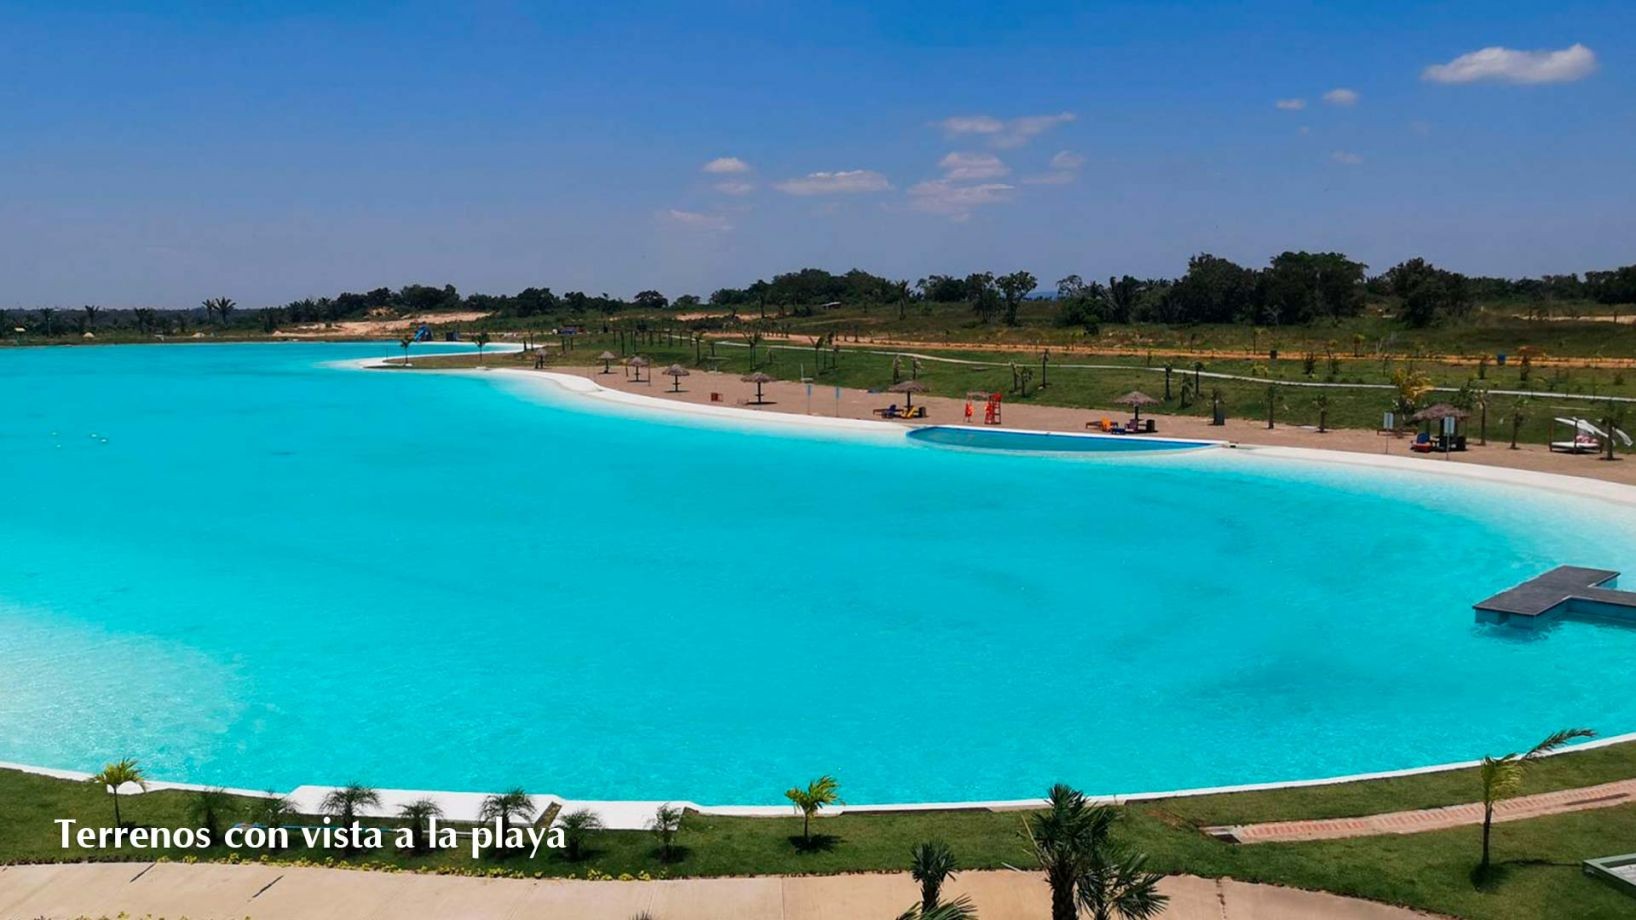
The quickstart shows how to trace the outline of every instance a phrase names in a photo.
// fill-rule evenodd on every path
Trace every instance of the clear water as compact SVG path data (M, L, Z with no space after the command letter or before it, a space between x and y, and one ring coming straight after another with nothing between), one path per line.
M1563 561L1636 572L1631 511L1555 494L1217 451L1079 459L980 453L863 439L813 439L601 412L572 397L495 375L449 376L335 369L327 361L390 353L392 345L181 345L0 351L0 647L0 760L82 769L134 754L161 778L257 787L360 781L389 787L488 790L520 785L573 797L774 803L789 784L832 771L850 802L999 799L1036 795L1057 779L1100 793L1307 778L1445 762L1528 744L1560 726L1636 731L1636 629L1569 622L1538 634L1474 625L1470 603Z

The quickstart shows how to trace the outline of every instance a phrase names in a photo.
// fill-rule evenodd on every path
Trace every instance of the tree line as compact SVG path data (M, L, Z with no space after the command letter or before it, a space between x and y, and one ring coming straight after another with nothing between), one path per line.
M1095 330L1102 323L1301 325L1356 316L1373 300L1408 325L1418 327L1465 318L1478 303L1509 304L1532 315L1543 315L1554 303L1636 304L1636 264L1603 271L1513 279L1467 276L1414 257L1372 276L1365 264L1334 252L1287 251L1257 269L1206 252L1191 258L1183 275L1173 278L1110 277L1104 282L1070 274L1042 293L1037 276L1025 271L930 275L914 281L896 280L855 268L840 275L820 268L805 268L735 288L719 288L704 299L690 293L672 298L657 290L643 290L629 299L574 290L559 295L547 287L530 287L511 295L462 294L453 286L409 285L295 300L279 306L243 311L228 297L213 298L189 309L40 308L0 312L0 326L53 336L117 326L145 333L176 334L212 324L273 331L287 324L331 323L381 316L469 311L514 318L607 316L630 310L686 313L706 307L765 318L769 310L800 316L835 307L886 308L905 318L910 309L946 305L963 305L982 323L1020 324L1025 301L1051 301L1053 322Z

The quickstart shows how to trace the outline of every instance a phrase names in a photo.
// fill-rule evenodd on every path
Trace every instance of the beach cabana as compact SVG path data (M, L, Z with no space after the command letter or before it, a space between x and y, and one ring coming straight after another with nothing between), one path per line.
M763 372L757 371L741 377L741 382L752 383L756 386L755 400L750 404L761 405L766 403L763 396L763 388L764 384L771 382L775 379Z
M1426 445L1425 451L1437 450L1443 452L1466 450L1466 437L1459 433L1459 423L1470 415L1466 411L1447 403L1437 403L1413 414L1410 420L1426 424L1426 437L1424 441L1417 441ZM1430 429L1435 421L1440 427L1440 431L1434 436ZM1451 418L1452 422L1445 422Z
M605 351L598 356L597 360L603 362L604 367L601 373L606 374L611 374L611 363L619 358L609 351Z
M1142 406L1156 404L1161 401L1139 391L1132 391L1114 400L1115 404L1127 406L1133 411L1133 421L1140 421L1140 410Z
M673 388L672 392L680 392L680 377L690 376L690 371L678 364L674 364L662 371L664 374L673 378Z
M912 379L898 382L889 387L889 392L905 394L905 407L912 407L912 396L916 393L926 393L929 389L925 384L917 380Z

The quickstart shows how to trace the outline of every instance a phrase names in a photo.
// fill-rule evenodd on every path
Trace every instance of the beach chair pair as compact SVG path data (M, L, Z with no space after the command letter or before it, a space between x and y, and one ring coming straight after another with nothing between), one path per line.
M905 409L900 412L897 417L907 419L918 419L927 417L926 406L913 406Z
M891 419L900 417L900 409L895 403L884 408L878 408L873 410L874 414L886 419Z

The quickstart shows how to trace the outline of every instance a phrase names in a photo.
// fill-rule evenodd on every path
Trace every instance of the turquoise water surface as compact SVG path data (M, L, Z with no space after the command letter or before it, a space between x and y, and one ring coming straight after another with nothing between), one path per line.
M491 790L516 786L573 797L776 803L789 785L834 772L848 802L1005 799L1037 795L1058 779L1100 793L1308 778L1459 760L1529 744L1560 726L1636 731L1636 629L1575 623L1535 632L1475 625L1470 604L1559 562L1636 571L1631 509L1548 492L1217 450L1072 458L979 453L883 439L798 437L602 411L584 399L504 374L440 375L335 368L330 362L395 352L393 344L13 348L0 351L0 484L0 760L83 769L132 754L156 777L259 788L356 781L396 788Z

